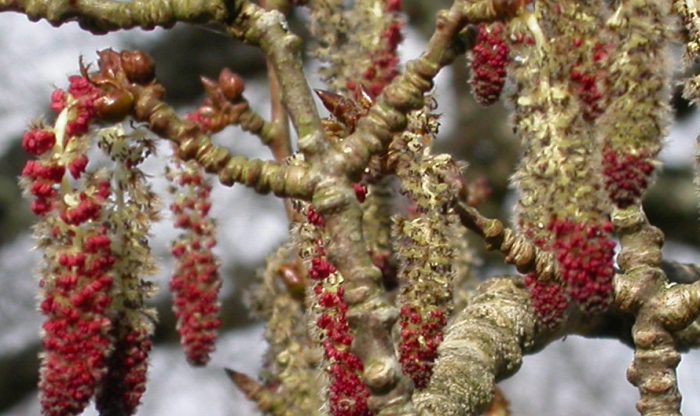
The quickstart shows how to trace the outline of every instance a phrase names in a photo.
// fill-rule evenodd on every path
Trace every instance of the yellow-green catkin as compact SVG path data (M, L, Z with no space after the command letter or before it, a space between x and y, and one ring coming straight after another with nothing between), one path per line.
M107 213L108 221L114 229L116 237L111 250L119 255L114 267L120 275L115 284L115 293L118 297L120 307L133 308L135 304L143 307L145 300L154 294L153 283L143 278L155 274L157 269L148 244L149 233L151 224L159 219L159 200L146 181L146 176L137 166L155 151L155 142L142 131L134 131L128 134L119 126L108 129L103 129L99 134L98 144L116 164L113 173L114 205Z
M700 55L700 11L696 2L687 0L676 0L674 4L676 12L680 15L684 24L687 33L686 46L684 57L685 65L689 66L697 62ZM683 93L684 98L696 104L700 101L700 74L696 74L688 78L685 82ZM695 170L695 175L694 182L696 191L696 195L700 195L700 134L696 139Z
M266 320L265 338L269 345L265 355L264 367L261 377L265 389L256 398L261 409L274 415L289 416L304 414L313 414L322 404L321 397L318 393L321 380L317 377L322 352L311 339L307 327L303 302L288 285L283 284L282 274L290 267L292 272L301 273L295 266L297 256L290 244L285 244L267 258L265 269L259 273L260 282L252 292L251 305L256 315ZM302 279L303 275L296 277Z
M651 181L651 176L657 163L655 159L660 149L671 119L670 98L670 72L667 48L674 29L670 16L672 9L671 1L666 0L658 1L625 0L620 2L607 22L611 40L616 46L609 51L607 109L599 121L600 133L604 141L603 156L603 170L607 192L612 202L621 209L637 203Z
M459 166L447 154L431 155L431 142L436 129L434 116L424 110L410 112L408 129L400 138L406 150L399 159L396 173L401 182L401 189L408 199L408 213L395 217L393 230L394 250L398 265L399 296L397 301L400 308L401 341L399 348L399 359L404 373L412 379L416 388L421 389L426 387L432 374L433 362L437 356L437 348L442 340L444 326L452 311L452 293L456 271L455 267L454 226L458 221L451 207L456 200L463 185Z
M150 225L159 218L159 200L147 184L145 175L138 166L155 151L155 143L142 131L136 130L127 134L120 125L98 131L98 146L116 163L111 175L114 199L106 213L106 220L114 235L111 247L115 259L114 270L113 296L115 349L108 362L108 371L96 398L96 406L101 412L110 413L120 410L126 414L133 414L145 389L148 354L152 346L150 338L154 330L156 311L146 306L145 301L154 295L155 287L147 278L158 271L148 243Z
M589 74L595 71L593 59L594 50L598 44L597 35L602 21L599 15L603 2L538 1L533 12L513 22L510 35L512 64L511 73L517 86L513 99L515 107L514 123L516 131L523 144L524 154L519 167L513 178L520 194L517 210L518 225L535 243L542 247L550 243L551 235L547 227L554 217L585 222L599 220L604 210L597 164L599 147L593 134L591 107L581 95L579 83L574 80L576 74Z
M686 30L687 35L685 52L683 57L687 66L696 62L700 53L700 14L699 5L693 0L676 0L674 3L675 10L680 15ZM700 99L700 75L687 79L683 94L686 99L696 102Z
M311 53L326 64L319 73L330 90L337 92L353 92L366 81L371 81L382 68L376 68L375 61L387 48L387 31L398 18L394 10L388 9L386 0L357 0L349 3L336 0L311 0L306 3L310 10L309 28L319 42Z
M612 286L612 244L609 239L610 226L606 216L607 204L600 175L600 144L595 132L595 121L602 112L605 79L602 74L602 59L606 46L600 35L605 9L603 1L588 1L537 1L533 10L513 21L510 27L512 74L516 87L513 99L515 107L515 128L523 144L524 154L513 180L521 195L516 210L520 230L540 248L554 252L559 266L561 282L543 282L533 275L528 275L526 281L531 292L534 307L543 323L553 325L561 321L569 301L573 300L587 313L604 308L609 303Z

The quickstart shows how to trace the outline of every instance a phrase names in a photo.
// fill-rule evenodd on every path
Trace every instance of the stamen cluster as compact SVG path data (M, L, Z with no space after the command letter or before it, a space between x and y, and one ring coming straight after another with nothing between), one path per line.
M613 262L615 242L609 237L612 230L612 224L608 221L596 223L581 223L568 220L554 219L549 226L554 235L553 249L568 296L587 313L597 312L606 309L610 303L613 288L612 284L614 273Z
M447 317L442 309L434 308L429 313L421 314L416 307L405 305L400 309L401 343L399 348L400 362L404 373L411 377L417 390L427 387L432 375L433 364L438 355L437 349L443 339L443 329L447 322Z
M537 315L540 323L547 327L554 327L561 323L569 304L569 299L563 287L556 282L547 282L539 280L535 274L529 273L524 277L524 282L530 293L532 307Z
M647 187L654 169L654 166L650 159L644 154L636 155L628 153L626 154L621 154L615 151L611 147L606 147L603 152L603 160L602 164L605 183L605 187L612 202L619 207L624 208L636 202L640 197Z
M316 321L316 325L321 331L321 341L324 351L324 356L327 362L327 371L330 377L329 392L330 414L334 416L371 416L367 401L369 394L369 390L360 377L364 368L362 362L351 350L353 340L347 319L348 306L344 299L344 288L338 284L339 274L333 265L327 261L322 243L317 243L314 255L311 260L308 275L315 283L312 290L320 312ZM310 206L306 214L315 213L311 217L316 219L315 227L323 227L322 217Z
M22 138L22 147L37 159L28 160L21 174L20 183L28 195L32 196L31 210L41 218L34 231L40 248L43 252L45 265L42 270L40 284L42 295L40 310L47 318L42 327L43 352L39 386L42 414L49 416L79 415L95 394L98 408L106 414L133 414L144 391L147 353L150 348L151 318L144 320L143 299L148 296L147 285L140 277L153 271L148 245L139 242L147 235L155 199L143 183L143 173L136 167L150 151L145 138L141 136L128 137L121 128L90 129L92 122L101 117L96 103L107 96L94 80L115 77L117 71L106 71L104 57L115 52L103 51L100 55L100 75L89 74L83 66L81 76L70 76L68 91L56 90L51 94L51 109L58 114L52 127L36 122ZM115 162L112 170L87 171L89 161L87 154L95 137L99 138L99 146ZM128 164L121 156L130 156Z
M176 260L176 267L171 279L170 287L174 297L173 307L177 320L177 326L181 342L188 360L192 365L203 365L208 362L210 353L215 349L216 332L220 326L218 295L222 283L218 271L218 261L211 249L216 245L214 220L209 216L211 184L207 181L201 168L192 162L178 163L166 175L173 185L171 191L177 200L169 206L175 217L175 226L184 231L172 245L171 251Z

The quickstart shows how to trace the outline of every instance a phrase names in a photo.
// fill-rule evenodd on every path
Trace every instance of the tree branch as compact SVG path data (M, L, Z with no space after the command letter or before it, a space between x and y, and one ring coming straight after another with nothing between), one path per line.
M554 280L556 269L553 254L540 250L526 238L505 227L502 222L496 219L489 219L481 215L477 209L464 203L459 203L455 208L464 226L468 228L484 239L489 250L497 250L504 254L506 262L515 265L518 271L524 274L535 272L541 279Z
M267 61L267 68L271 106L271 124L270 137L268 145L277 161L282 161L289 157L292 153L289 131L289 116L284 104L280 82L272 61L268 56ZM289 11L290 3L286 0L262 0L261 5L269 10L278 10L286 16ZM287 216L290 221L294 218L295 212L289 199L285 199L284 203Z
M112 31L139 27L147 30L159 26L168 28L179 22L205 23L210 22L223 22L230 18L233 11L227 7L227 2L222 0L133 0L128 2L109 0L83 0L79 1L69 0L0 0L0 11L13 11L26 14L30 20L37 21L43 18L56 27L71 21L75 21L84 29L96 34L102 34Z
M301 47L301 39L289 31L285 17L282 13L276 10L265 10L261 7L251 3L246 2L229 29L229 33L251 44L259 46L265 53L278 78L283 100L299 138L299 148L305 155L310 162L320 157L318 155L324 154L329 145L324 136L319 115L310 88L304 75L303 64L300 53Z
M669 316L664 310L672 299L677 299L676 290L669 291L666 278L661 268L663 235L659 229L650 225L646 217L639 206L632 206L628 208L616 210L612 216L613 223L620 237L622 248L617 260L624 273L616 276L614 305L624 312L636 314L632 332L635 349L634 359L628 371L628 380L640 390L640 398L637 403L637 409L644 416L680 415L680 407L681 397L677 387L676 368L680 359L671 330L678 324L680 329L692 321L682 311L676 310ZM673 318L684 318L684 322L673 321Z
M184 160L195 159L210 173L217 174L222 184L230 186L237 182L253 188L258 192L263 193L273 192L275 195L309 200L313 194L316 181L307 168L300 166L290 166L277 162L250 160L243 156L233 156L227 149L213 144L208 136L201 134L194 124L182 121L171 107L162 101L164 90L159 84L144 86L134 84L128 87L134 98L134 116L139 121L146 122L153 132L176 143L179 154Z
M466 308L457 313L446 330L443 342L439 348L439 357L435 364L431 381L426 389L414 394L413 401L422 416L439 415L478 415L491 402L496 381L514 374L520 366L523 354L540 348L553 338L537 325L537 319L530 305L529 295L520 279L506 278L493 278L479 286Z

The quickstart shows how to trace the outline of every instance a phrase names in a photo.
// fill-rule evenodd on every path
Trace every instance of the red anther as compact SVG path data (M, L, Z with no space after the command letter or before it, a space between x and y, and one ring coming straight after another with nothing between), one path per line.
M316 211L313 206L309 205L306 216L307 220L309 223L318 227L323 227L324 225L324 221L322 216L317 212Z
M55 136L53 132L41 129L31 129L24 134L22 140L22 146L26 152L36 156L38 156L52 149L55 144Z
M368 191L366 186L360 183L353 183L352 186L356 196L357 201L361 203L365 201L367 194Z
M88 159L85 155L81 155L71 161L68 165L68 169L71 174L75 179L79 179L84 172L88 163Z

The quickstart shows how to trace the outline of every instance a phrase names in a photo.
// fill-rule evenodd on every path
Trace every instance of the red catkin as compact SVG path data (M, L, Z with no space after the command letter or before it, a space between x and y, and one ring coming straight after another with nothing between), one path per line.
M206 181L200 168L192 164L186 164L176 167L177 171L171 171L168 175L169 180L178 186L176 200L170 207L175 217L175 226L184 231L173 244L171 250L176 262L176 268L171 279L170 288L173 293L173 307L177 320L177 326L182 346L189 362L194 365L203 365L207 363L215 347L216 334L220 325L218 295L221 285L221 281L218 270L218 261L211 250L216 244L213 220L208 215L211 206L210 197L211 185Z
M505 81L509 50L504 38L504 31L502 23L495 23L490 25L483 24L479 25L478 33L475 47L471 50L470 61L471 74L469 82L475 100L480 104L486 106L494 104L499 98Z
M126 332L115 344L115 350L109 360L109 370L104 379L96 400L96 408L103 414L133 415L140 402L146 387L147 358L152 346L148 331L128 327Z
M443 329L447 322L447 318L442 310L434 309L427 313L421 314L417 308L406 305L400 309L401 343L399 349L399 358L403 372L412 379L416 388L421 389L426 388L432 375L432 370L434 362L437 357L437 349L443 338Z
M111 302L112 279L108 274L114 262L109 245L109 239L101 228L90 230L86 238L106 242L85 253L64 252L58 255L58 266L52 287L45 287L45 295L39 309L48 317L43 326L43 348L41 374L39 386L42 411L45 416L79 415L94 394L106 371L106 360L112 341L110 334L111 323L106 314Z
M602 160L605 187L612 202L620 208L624 208L637 202L640 197L647 187L649 183L654 170L654 166L650 158L643 154L639 155L626 154L622 154L607 146L603 150L603 162Z
M319 242L309 268L309 278L316 282L313 288L314 293L321 312L316 322L317 327L321 330L321 339L325 358L328 362L327 371L330 378L329 389L329 395L330 415L335 416L371 416L367 401L370 395L369 390L360 377L363 370L363 365L361 361L351 350L353 340L347 320L347 313L348 307L344 300L344 289L335 285L326 284L326 280L337 271L335 267L325 259L325 249ZM306 216L313 208L309 206ZM323 225L313 224L320 227Z
M525 284L529 291L532 305L540 323L547 327L554 327L562 322L566 309L568 308L569 300L563 288L557 282L543 282L538 280L535 274L527 274L524 280Z
M554 235L553 249L558 263L561 276L566 291L571 300L578 304L583 311L589 313L598 312L607 308L610 302L613 288L612 283L614 275L613 262L615 244L610 237L612 230L612 224L608 221L596 223L583 223L566 220L554 219L549 226Z

